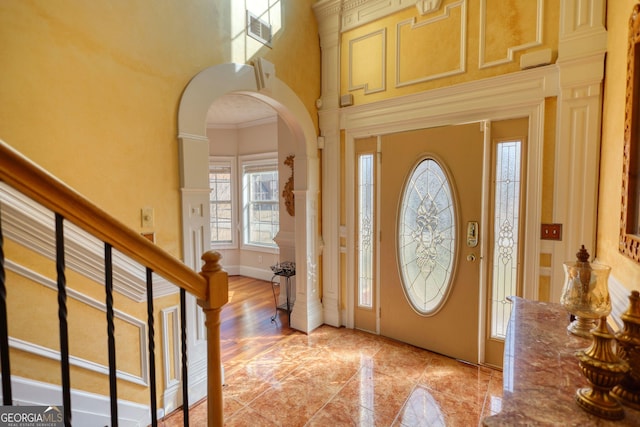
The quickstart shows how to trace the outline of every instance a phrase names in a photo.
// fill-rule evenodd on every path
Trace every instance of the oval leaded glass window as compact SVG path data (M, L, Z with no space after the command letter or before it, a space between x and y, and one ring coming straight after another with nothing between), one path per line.
M452 274L455 256L456 219L452 188L446 173L437 161L430 157L421 161L416 167L406 183L403 193L399 225L399 261L403 288L408 299L415 310L419 313L425 315L435 314L445 301L452 281Z

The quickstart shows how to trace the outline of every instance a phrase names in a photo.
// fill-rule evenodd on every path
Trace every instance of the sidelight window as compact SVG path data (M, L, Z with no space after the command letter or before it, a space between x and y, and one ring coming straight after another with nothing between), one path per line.
M519 234L521 194L521 141L506 141L495 144L495 155L493 199L494 222L493 231L493 260L491 286L491 337L502 339L506 338L506 330L511 311L511 303L507 298L513 295L517 295L520 272L519 267L519 254L520 250Z

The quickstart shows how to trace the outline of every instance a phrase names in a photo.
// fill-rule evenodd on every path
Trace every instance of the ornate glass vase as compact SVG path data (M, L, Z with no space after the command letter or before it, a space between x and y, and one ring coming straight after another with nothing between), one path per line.
M565 281L560 302L563 307L577 318L566 328L573 334L584 337L591 338L591 331L596 325L596 320L609 314L611 310L611 303L608 290L608 279L611 268L605 265L588 263L589 255L583 245L577 255L577 261L564 263Z

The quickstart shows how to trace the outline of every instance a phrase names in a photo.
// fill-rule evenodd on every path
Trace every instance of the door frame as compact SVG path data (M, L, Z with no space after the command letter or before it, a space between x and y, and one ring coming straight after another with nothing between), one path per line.
M345 154L345 182L352 182L355 178L355 160L354 143L356 139L437 126L454 125L477 121L492 121L523 117L529 119L526 176L526 199L527 213L524 236L523 297L538 300L538 279L540 275L539 256L540 252L539 225L541 220L543 144L545 121L545 98L554 95L545 88L554 87L555 73L540 69L526 79L496 78L491 81L473 82L414 95L339 110L341 127L344 132ZM488 290L486 268L481 262L479 326L478 334L479 362L484 363L484 332L486 328L486 297ZM346 242L346 277L355 277L355 236L345 230L355 230L354 215L347 215L343 237ZM345 325L350 328L354 328L354 282L349 280L346 284ZM345 212L353 212L355 207L353 186L345 185ZM490 132L485 132L484 163L485 171L489 170L490 154ZM484 173L483 186L483 213L488 205L489 174ZM487 248L485 232L481 236L483 251ZM481 230L486 230L488 220L483 215Z

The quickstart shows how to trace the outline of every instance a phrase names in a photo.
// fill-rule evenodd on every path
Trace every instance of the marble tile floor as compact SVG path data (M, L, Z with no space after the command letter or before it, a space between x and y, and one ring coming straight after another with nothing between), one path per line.
M224 413L226 426L310 426L392 426L396 427L431 426L477 426L484 417L501 411L502 373L498 370L466 364L443 356L367 333L341 328L322 326L308 335L296 332L283 337L266 350L248 359L237 357L225 362ZM206 401L190 408L190 426L205 426ZM182 413L175 413L158 422L161 427L182 426Z

